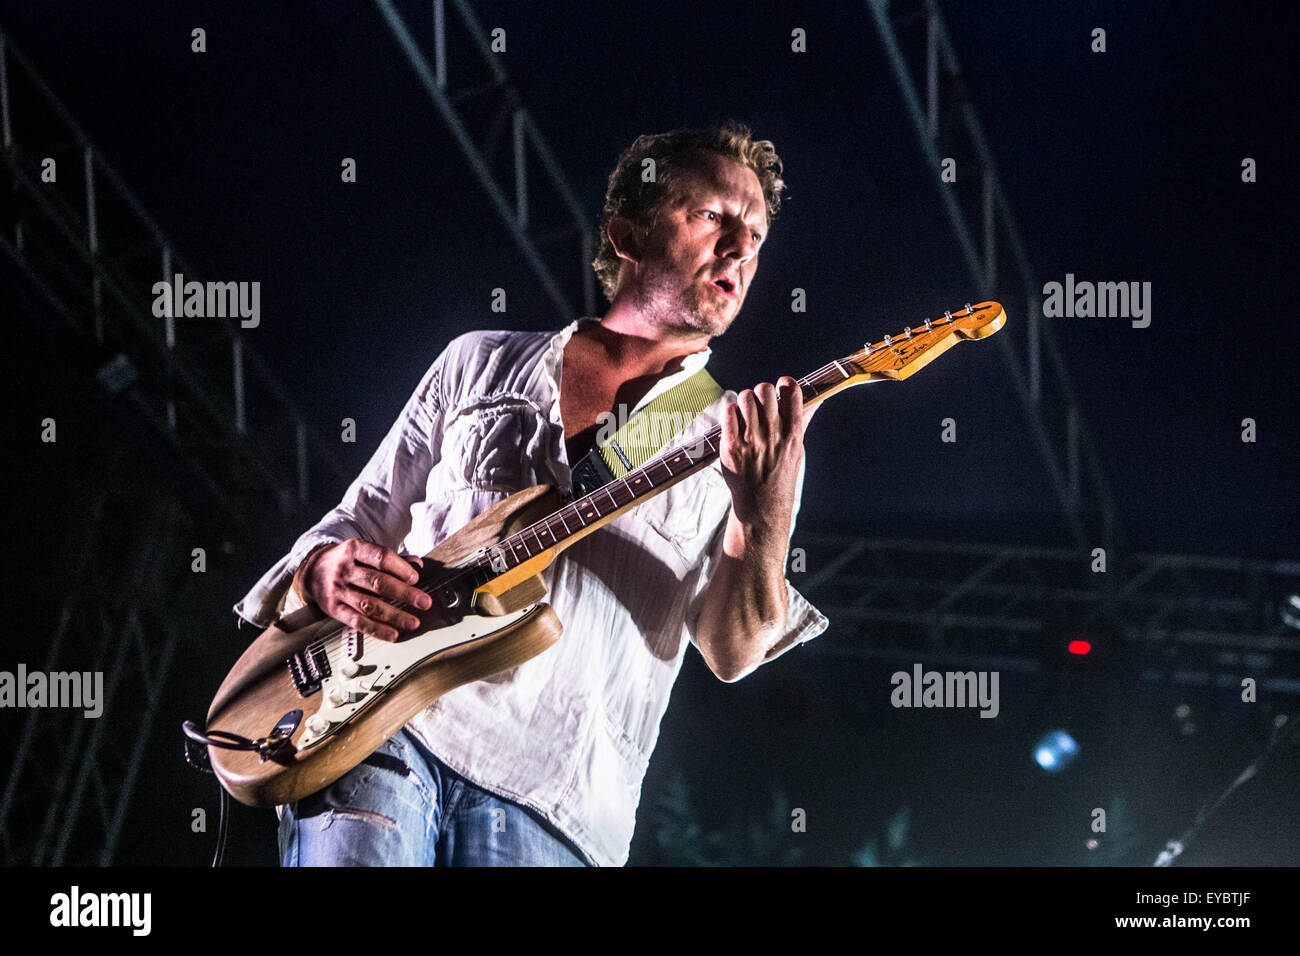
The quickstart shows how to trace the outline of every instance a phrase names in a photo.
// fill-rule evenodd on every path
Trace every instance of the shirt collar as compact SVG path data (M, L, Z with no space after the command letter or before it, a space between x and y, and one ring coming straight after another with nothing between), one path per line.
M586 323L602 321L599 317L583 316L572 322L553 336L548 353L548 358L553 368L557 365L562 355L564 347L575 332ZM668 382L670 386L705 367L712 353L710 347L706 346L703 350L682 357L682 371L663 377L655 386Z

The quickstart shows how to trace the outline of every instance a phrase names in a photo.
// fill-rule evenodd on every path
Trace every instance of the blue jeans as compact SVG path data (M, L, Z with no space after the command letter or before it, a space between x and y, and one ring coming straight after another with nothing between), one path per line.
M328 787L285 807L277 833L282 866L588 866L580 851L534 811L478 787L448 767L403 728L367 759Z

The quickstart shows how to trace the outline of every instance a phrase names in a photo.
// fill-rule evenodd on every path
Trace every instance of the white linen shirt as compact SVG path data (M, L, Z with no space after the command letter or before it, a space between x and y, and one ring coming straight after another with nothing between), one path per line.
M565 630L556 646L496 677L465 684L438 699L406 725L438 758L474 784L538 811L598 865L623 865L628 857L642 782L688 641L693 643L701 596L721 555L731 496L718 460L564 550L543 574L549 600ZM240 617L263 628L300 605L290 581L306 555L320 544L356 537L422 556L494 503L528 486L547 483L567 492L572 487L559 403L563 348L580 324L600 320L584 316L557 333L490 331L468 333L453 339L424 376L394 425L339 504L303 535L234 608ZM767 659L824 632L828 620L788 583L788 625ZM639 408L706 365L711 349L684 356L682 370L659 380L635 407ZM722 410L738 396L727 390L673 442L683 446L721 421ZM804 475L800 468L792 519L798 514Z

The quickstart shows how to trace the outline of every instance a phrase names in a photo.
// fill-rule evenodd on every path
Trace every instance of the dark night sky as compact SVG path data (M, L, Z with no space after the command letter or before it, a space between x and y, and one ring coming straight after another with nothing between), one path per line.
M1123 318L1051 319L1134 549L1290 559L1297 558L1296 391L1295 15L1293 3L980 2L941 4L1037 279L1152 282L1152 325L1136 330ZM324 436L354 416L360 438L338 451L350 475L366 460L430 362L452 336L475 328L559 329L566 321L546 300L370 3L0 2L0 24L35 63L112 164L203 277L262 282L262 326L246 335ZM598 16L587 2L474 3L482 25L507 29L509 70L593 226L615 157L638 134L741 118L782 154L789 188L743 313L714 348L713 375L732 388L808 371L927 316L977 298L864 3L706 5L677 2L626 3ZM651 802L677 765L720 806L761 794L771 780L813 780L815 794L790 792L818 814L877 831L894 808L911 802L919 854L928 862L1070 862L1077 816L1104 796L1127 793L1149 840L1179 832L1200 803L1258 751L1258 736L1215 707L1214 741L1171 739L1164 696L1136 701L1104 743L1107 758L1069 781L1027 767L1035 717L977 734L961 716L890 711L879 692L883 664L837 669L833 658L786 661L732 687L719 685L690 654L645 785ZM910 381L852 390L829 401L811 429L801 529L840 529L887 536L1068 545L1062 515L993 341L963 345ZM1293 819L1295 801L1278 786L1237 830L1207 841L1205 860L1295 862L1295 840L1274 842L1268 828ZM1004 268L1007 336L1023 349L1026 298ZM958 195L977 209L979 184L959 154ZM1021 689L1038 716L1063 706L1039 686ZM359 182L339 183L341 157L358 159ZM809 314L790 313L789 289L807 289ZM957 418L959 442L940 443L940 419ZM188 52L192 27L207 29L208 53ZM1091 29L1107 29L1108 53L1089 53ZM792 28L807 29L809 53L790 53ZM509 290L508 314L489 311L495 286ZM426 23L427 5L401 2L410 23ZM859 834L822 838L829 859ZM1258 160L1258 183L1240 182L1244 156ZM1239 441L1244 417L1258 420L1258 443ZM640 828L633 860L649 844Z
M1052 319L1134 547L1279 558L1295 555L1295 325L1287 316L1297 251L1288 167L1294 141L1289 5L1181 3L1176 16L1155 5L990 2L947 4L948 24L1039 280L1151 281L1152 326L1135 330L1123 318ZM6 3L5 23L190 261L212 275L262 281L263 325L249 338L326 434L346 415L361 423L359 444L342 449L350 471L360 466L431 359L453 334L479 327L556 328L564 321L547 302L371 6L264 3L234 14L227 3ZM791 15L783 4L754 2L719 28L693 4L627 4L599 19L582 3L476 3L482 24L507 29L507 66L593 224L614 157L638 133L739 117L775 143L786 164L788 194L742 316L715 348L714 374L733 388L804 371L975 295L865 6L817 4ZM827 405L810 436L805 526L897 533L904 514L909 535L1065 543L1056 501L992 342L967 346L908 383L846 393ZM1025 301L1006 270L1007 334L1023 345ZM341 185L337 167L342 155L358 158L359 183ZM206 27L209 53L188 53L188 29ZM808 290L809 315L789 312L789 289ZM958 444L939 443L939 420L957 418ZM1241 156L1257 158L1260 182L1240 182ZM809 53L789 53L789 30L808 30ZM510 293L507 316L488 311L494 286ZM1090 30L1107 28L1109 53L1088 52ZM1238 440L1243 417L1259 421L1258 444ZM957 159L962 200L978 200L978 180L964 182ZM429 14L417 4L401 7L416 26Z

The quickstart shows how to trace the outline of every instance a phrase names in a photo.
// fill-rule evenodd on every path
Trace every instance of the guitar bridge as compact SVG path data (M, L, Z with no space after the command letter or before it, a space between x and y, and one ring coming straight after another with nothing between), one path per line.
M296 689L300 695L305 698L320 690L323 680L332 673L327 654L322 646L318 644L310 646L303 651L293 655L286 662Z

